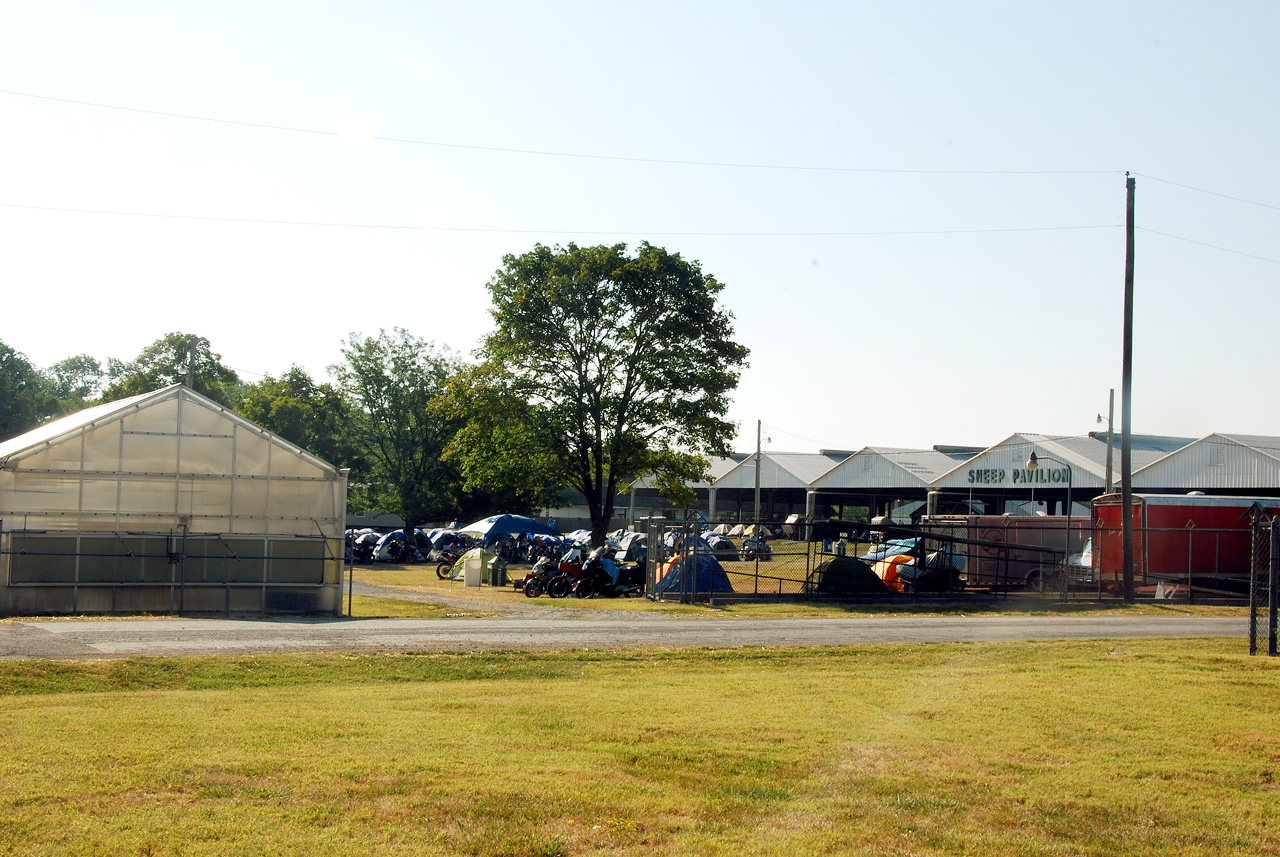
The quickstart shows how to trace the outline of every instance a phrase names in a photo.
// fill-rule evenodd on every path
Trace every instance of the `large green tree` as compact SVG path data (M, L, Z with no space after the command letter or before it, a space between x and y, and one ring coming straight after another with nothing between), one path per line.
M491 468L495 456L530 467L534 487L547 481L572 487L584 494L590 511L594 542L601 544L610 525L618 489L637 477L653 475L669 495L678 494L684 483L705 476L706 456L725 453L736 427L726 418L729 394L735 389L749 351L733 340L733 316L716 302L724 286L692 261L644 242L630 255L626 245L552 248L540 245L524 255L508 255L488 285L496 329L482 342L482 362L469 383L472 399L482 405L454 448L469 480Z
M329 370L356 407L351 419L353 438L371 459L370 482L375 486L369 495L376 498L380 492L398 507L379 510L399 512L409 528L428 521L448 519L457 512L459 478L453 465L441 459L443 451L459 425L433 405L442 394L449 376L458 370L459 360L446 350L440 350L398 327L390 335L381 330L376 337L352 334L342 349L345 361ZM378 483L390 490L377 492Z
M100 362L89 354L79 354L62 360L43 371L51 393L58 399L60 412L64 414L72 413L82 409L98 396L106 378L106 374Z
M235 372L223 364L220 355L213 352L207 338L175 331L147 346L133 362L126 363L113 359L108 361L108 382L102 393L102 400L109 401L153 391L177 383L185 383L198 392L223 405L232 406L240 382Z
M51 392L45 378L28 360L26 356L0 341L0 440L4 440L21 434L39 425L58 413L57 399Z

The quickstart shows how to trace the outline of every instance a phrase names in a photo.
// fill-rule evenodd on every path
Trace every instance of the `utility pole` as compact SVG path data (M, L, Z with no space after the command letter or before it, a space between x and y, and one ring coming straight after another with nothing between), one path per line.
M1124 287L1122 377L1121 481L1122 507L1122 546L1123 554L1122 567L1124 604L1133 604L1136 599L1133 562L1134 550L1131 451L1133 311L1134 263L1135 244L1134 239L1135 178L1126 172L1127 206L1125 282Z

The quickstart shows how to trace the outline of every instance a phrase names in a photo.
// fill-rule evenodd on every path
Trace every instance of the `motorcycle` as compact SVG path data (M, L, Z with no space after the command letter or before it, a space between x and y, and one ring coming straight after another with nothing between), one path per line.
M770 561L773 557L772 547L762 538L748 538L743 542L740 554L741 561Z
M573 589L575 596L579 598L602 597L630 597L642 594L645 583L643 567L633 565L619 566L610 555L610 549L606 547L598 547L592 551L584 563Z
M523 580L514 582L514 588L522 589L527 598L537 597L544 592L552 598L566 597L572 592L578 575L581 571L581 566L570 562L559 562L547 557L540 557Z

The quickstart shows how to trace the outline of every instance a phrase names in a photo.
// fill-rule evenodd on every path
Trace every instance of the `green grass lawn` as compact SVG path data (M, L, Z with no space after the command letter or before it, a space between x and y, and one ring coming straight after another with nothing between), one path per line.
M71 662L0 662L0 722L7 748L0 762L0 854L202 854L728 855L887 854L1280 855L1280 660L1246 657L1242 640L854 646L839 649L240 657Z

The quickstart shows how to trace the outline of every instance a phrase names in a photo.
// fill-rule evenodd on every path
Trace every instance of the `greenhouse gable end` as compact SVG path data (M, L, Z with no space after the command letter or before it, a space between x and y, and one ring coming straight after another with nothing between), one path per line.
M250 613L340 613L346 473L179 384L154 392L95 406L0 443L0 615L114 613L241 614Z

